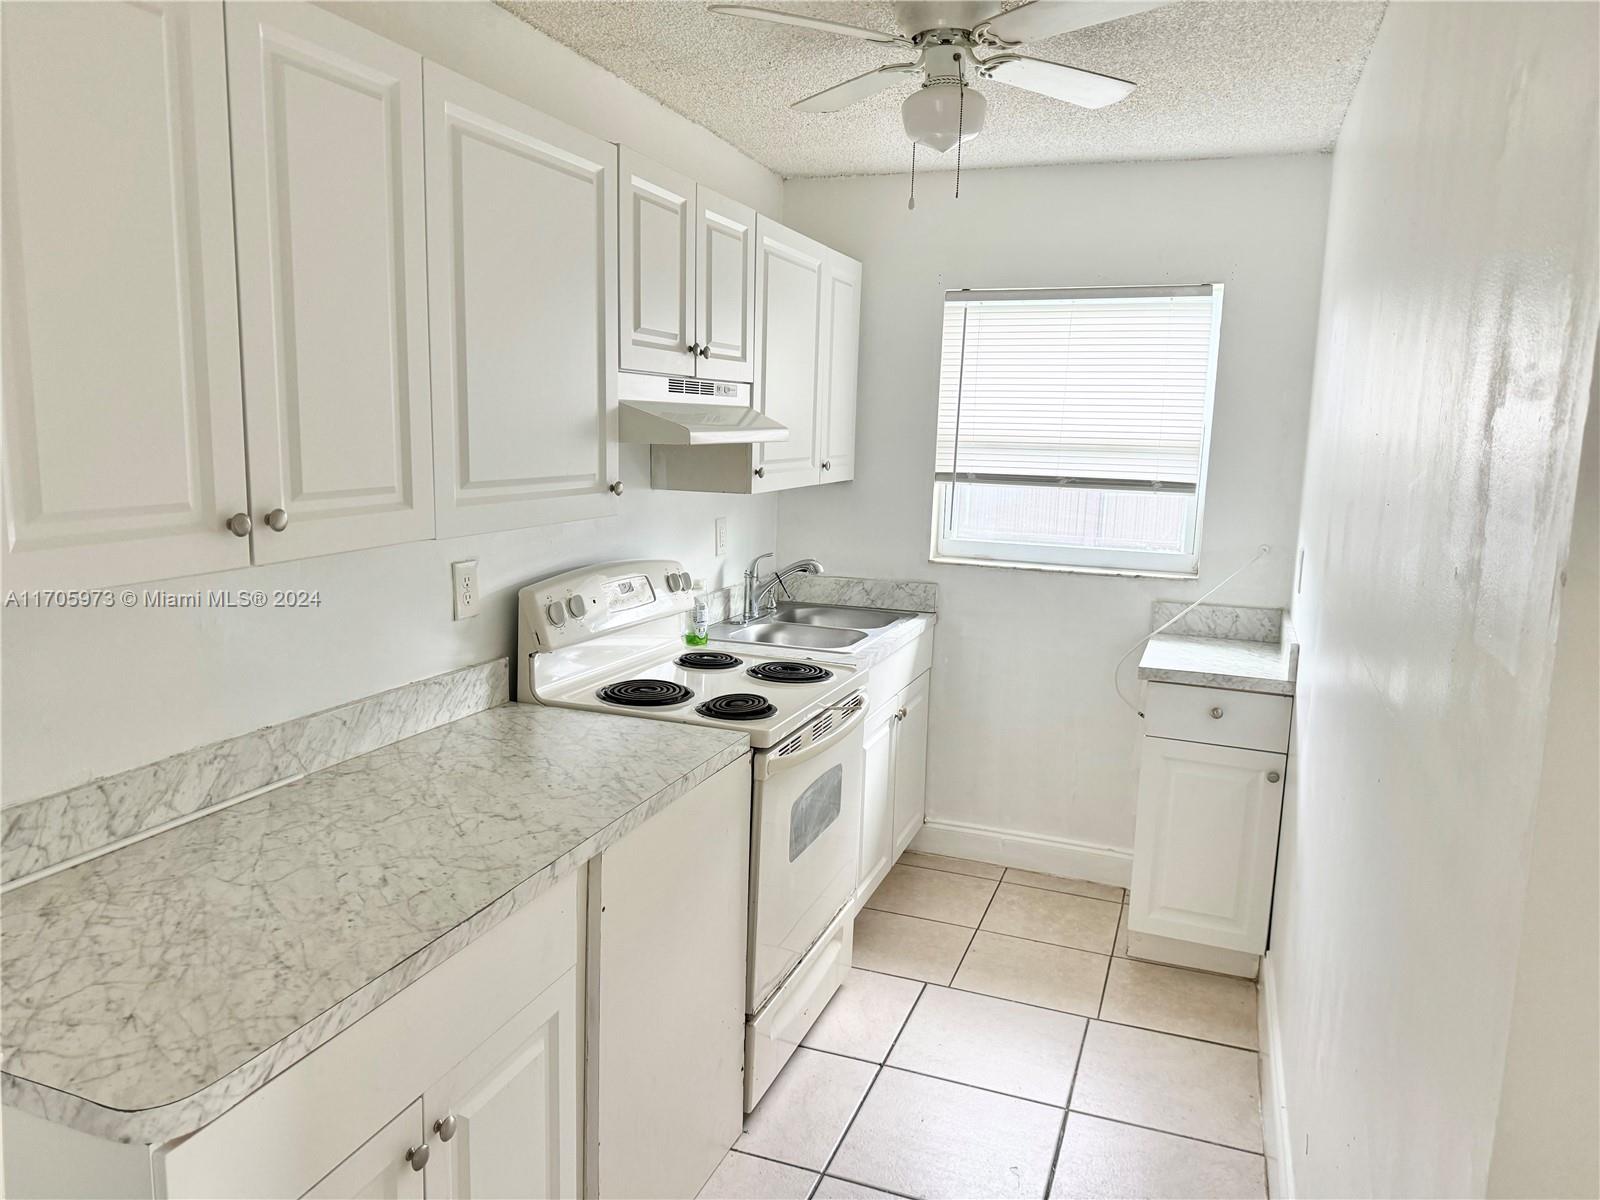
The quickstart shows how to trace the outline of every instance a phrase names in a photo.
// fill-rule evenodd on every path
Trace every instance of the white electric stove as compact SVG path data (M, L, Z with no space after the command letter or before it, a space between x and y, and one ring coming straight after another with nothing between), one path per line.
M753 748L746 1054L746 1110L752 1109L844 978L850 963L851 924L845 911L857 881L863 762L862 725L866 702L853 666L794 655L753 654L730 643L691 648L682 639L693 604L692 581L680 564L670 560L634 560L580 569L526 586L519 592L517 694L520 701L746 732Z

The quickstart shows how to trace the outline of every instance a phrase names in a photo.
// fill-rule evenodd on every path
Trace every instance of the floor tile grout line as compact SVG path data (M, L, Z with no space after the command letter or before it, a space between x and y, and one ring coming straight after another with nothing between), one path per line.
M1133 1128L1144 1130L1216 1147L1259 1158L1265 1158L1264 1151L1251 1150L1231 1144L1176 1131L1113 1117L1083 1109L1071 1107L1069 1102L1068 1112Z
M979 917L978 924L973 927L973 934L969 938L955 969L952 973L949 984L953 984L961 969L975 941L976 933L982 928L982 924L989 912L999 891L1000 884L997 880L983 911Z
M953 922L886 909L875 908L868 904L863 906L862 911L868 911L948 926L954 928L966 929L972 932L983 932L998 936L1007 937L1040 945L1053 946L1057 948L1074 950L1084 953L1094 954L1106 957L1113 957L1115 948L1115 934L1113 934L1111 950L1096 950L1033 938L1026 937L993 929L984 929L980 926L968 926ZM1164 966L1168 964L1153 963L1148 965ZM1179 970L1192 970L1188 968L1174 967ZM1212 973L1197 971L1193 973L1208 974ZM987 916L988 908L983 915ZM1079 899L1089 899L1084 896ZM1144 960L1131 960L1141 962Z
M1016 868L1002 867L998 864L982 863L985 865L999 867L1003 874L997 877L977 876L943 867L926 865L915 863L904 863L905 866L991 882L1000 883L1010 883L1014 886L1027 887L1037 890L1077 896L1087 899L1095 899L1104 901L1104 897L1068 891L1007 879L1004 873L1010 870L1029 870L1025 868ZM1116 885L1097 885L1107 887L1115 887L1124 894L1121 900L1104 902L1126 904L1127 888ZM1046 872L1032 872L1036 874L1049 874ZM1096 881L1083 880L1088 884ZM973 862L980 862L980 860L965 860ZM894 865L901 865L898 859ZM1064 879L1067 877L1051 876Z
M1071 1101L1082 1062L1087 1040L1089 1021L1086 1021L1080 1040L1064 1107L1061 1124L1058 1130L1054 1150L1051 1158L1042 1200L1048 1200L1051 1192L1064 1143L1065 1129L1072 1110Z

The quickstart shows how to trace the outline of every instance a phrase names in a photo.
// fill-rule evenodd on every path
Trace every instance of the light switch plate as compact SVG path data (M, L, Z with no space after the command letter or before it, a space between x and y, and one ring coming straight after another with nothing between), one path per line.
M464 560L452 564L454 620L462 620L478 615L479 603L479 590L477 566L477 560Z
M719 557L725 555L727 546L727 517L716 517L715 522L715 555Z

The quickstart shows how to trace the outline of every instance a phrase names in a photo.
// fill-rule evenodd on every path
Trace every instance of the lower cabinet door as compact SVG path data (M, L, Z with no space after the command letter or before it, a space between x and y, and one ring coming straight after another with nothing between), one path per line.
M423 1097L430 1154L426 1170L427 1200L490 1200L530 1200L578 1194L577 1069L578 972L573 968L488 1039Z
M306 1200L423 1200L427 1159L418 1148L424 1145L423 1101L418 1098L305 1194Z
M925 671L900 694L895 749L894 814L894 853L896 857L908 846L924 822L925 815L930 674Z
M862 904L885 875L894 861L895 825L894 797L895 791L895 735L899 724L896 706L890 704L869 715L864 731L864 770L859 882L856 905Z
M1271 898L1286 759L1285 755L1145 736L1142 750L1129 923L1134 931L1254 954L1264 951Z

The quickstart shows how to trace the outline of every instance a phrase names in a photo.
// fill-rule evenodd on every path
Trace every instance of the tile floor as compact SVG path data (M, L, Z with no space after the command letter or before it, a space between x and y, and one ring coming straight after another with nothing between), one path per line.
M700 1193L706 1200L797 1200L860 1197L965 1198L1266 1197L1258 1089L1254 983L1126 958L1126 898L1121 888L908 851L857 916L851 974L746 1124L742 1136Z

